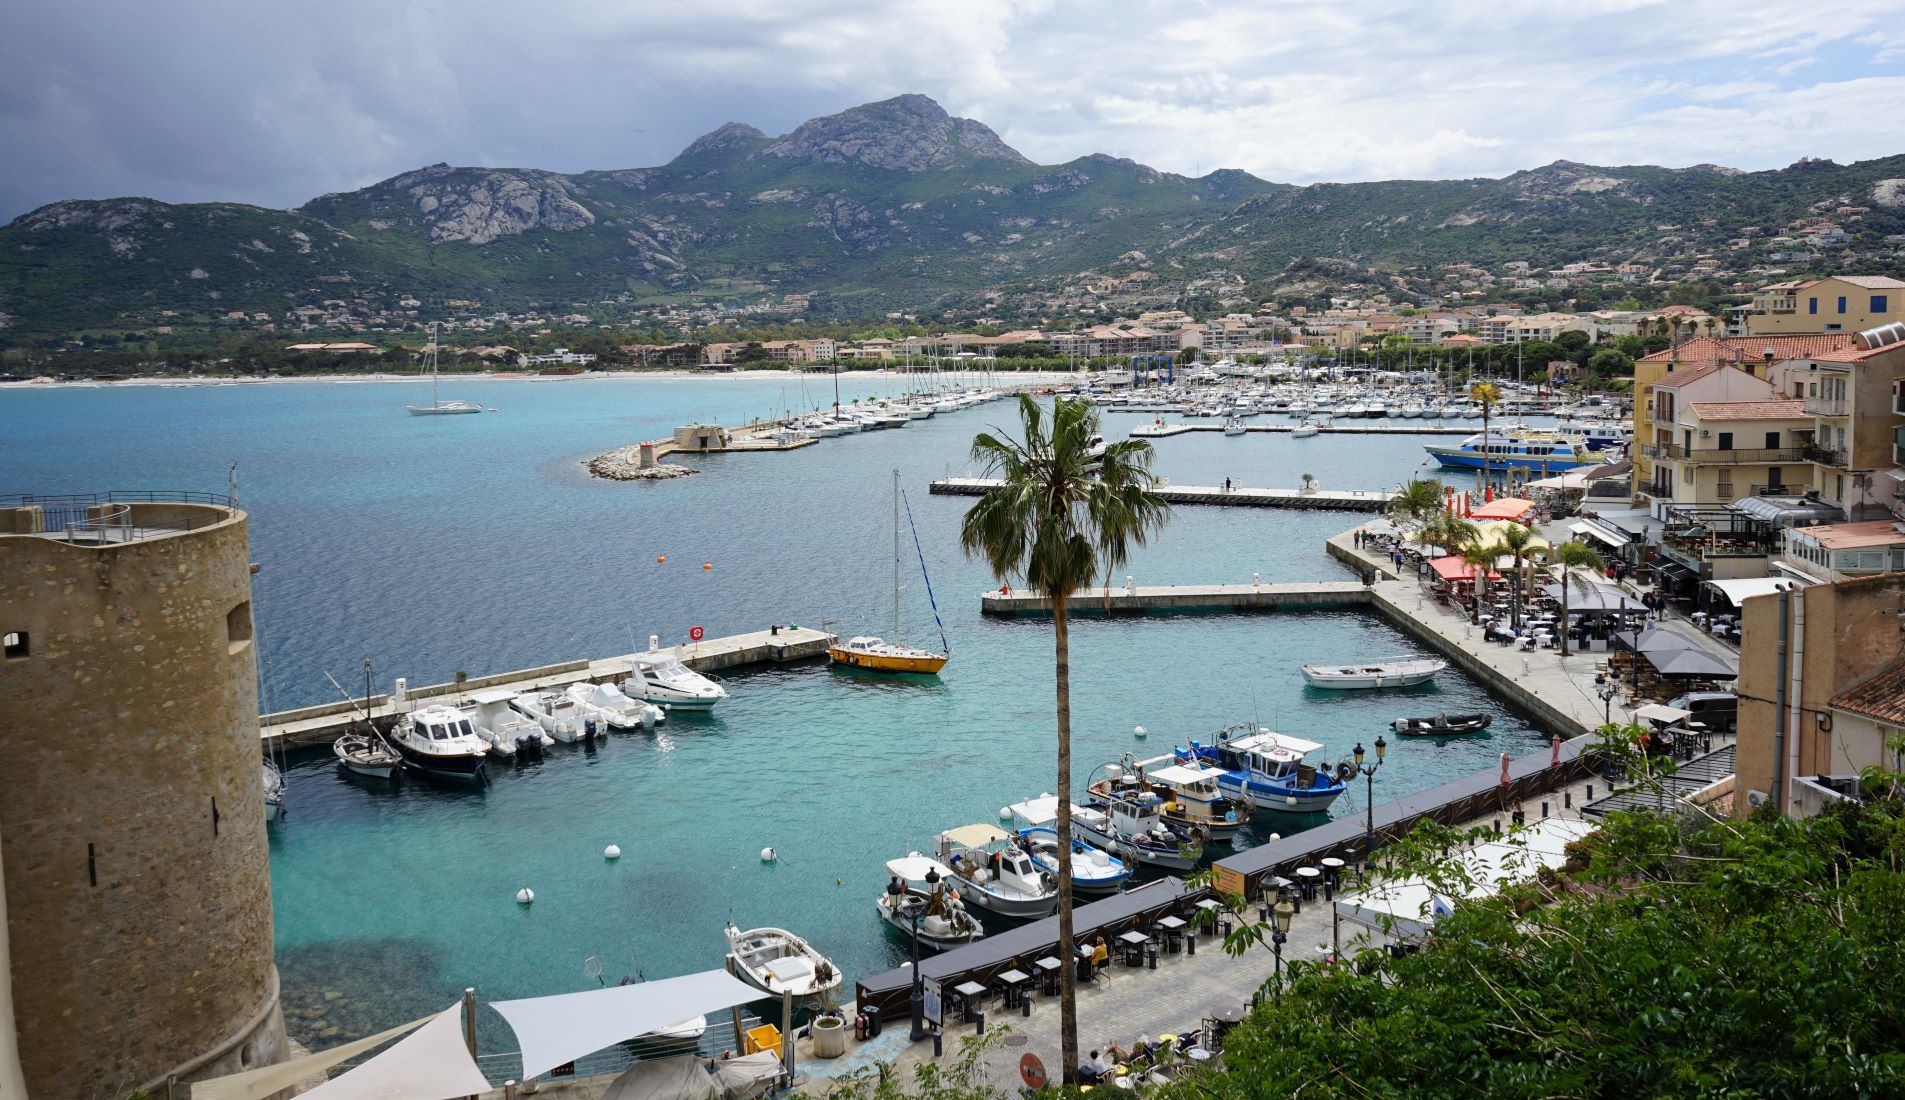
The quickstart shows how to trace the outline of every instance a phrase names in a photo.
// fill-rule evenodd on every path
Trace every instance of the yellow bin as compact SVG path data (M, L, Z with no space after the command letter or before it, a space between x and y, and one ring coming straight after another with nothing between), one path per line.
M761 1025L746 1031L746 1045L745 1054L752 1054L770 1051L778 1055L782 1054L782 1039L778 1028L771 1023Z

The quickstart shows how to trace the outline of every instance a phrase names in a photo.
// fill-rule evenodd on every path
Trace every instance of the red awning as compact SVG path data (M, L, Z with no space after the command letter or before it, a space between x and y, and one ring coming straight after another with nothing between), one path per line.
M1457 556L1448 556L1430 560L1429 565L1443 580L1450 581L1464 580L1471 581L1475 578L1474 567ZM1493 579L1499 579L1499 574L1491 572L1489 576Z
M1480 520L1520 520L1536 507L1532 501L1518 498L1501 498L1473 510L1469 518Z

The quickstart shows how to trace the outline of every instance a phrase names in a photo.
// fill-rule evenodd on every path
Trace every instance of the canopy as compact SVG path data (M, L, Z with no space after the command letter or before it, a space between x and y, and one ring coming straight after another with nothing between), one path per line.
M1588 470L1584 468L1577 468L1561 474L1528 482L1526 487L1530 489L1554 491L1563 491L1575 489L1587 489L1589 481Z
M1693 712L1661 704L1649 704L1635 710L1634 717L1638 720L1644 720L1670 724L1692 716Z
M1471 580L1475 579L1475 568L1460 557L1450 556L1433 559L1428 563L1432 570L1445 581ZM1499 575L1491 571L1490 578L1499 579Z
M510 689L487 689L473 692L470 697L476 704L487 705L505 702L517 698L519 693Z
M459 1003L443 1011L406 1038L361 1065L301 1095L319 1100L386 1100L395 1096L409 1100L443 1100L486 1093L491 1087L466 1046L462 1028L462 1007Z
M978 848L997 841L1009 839L1009 834L990 824L981 823L969 825L946 831L942 835L956 845L965 848Z
M1047 795L1014 804L1008 807L1010 812L1030 825L1035 826L1056 821L1058 800L1056 796Z
M1571 533L1597 541L1613 549L1624 549L1628 544L1628 540L1596 524L1585 522L1577 522L1569 525L1568 529Z
M1738 675L1738 659L1730 656L1723 657L1709 649L1701 638L1682 633L1675 624L1663 624L1638 633L1620 636L1636 651L1646 657L1659 673L1666 675L1727 678Z
M1647 609L1645 605L1629 597L1613 586L1577 576L1567 583L1566 597L1570 614L1643 612ZM1561 600L1563 595L1561 582L1543 586L1543 591L1550 599Z
M1471 510L1469 518L1476 520L1518 520L1533 510L1535 506L1532 501L1519 498L1499 498L1481 507Z
M758 990L720 969L682 976L545 997L495 1002L489 1005L507 1020L521 1045L524 1077L539 1077L552 1068L601 1049L658 1030L689 1017L728 1009L761 997ZM430 1098L466 1095L488 1088L463 1088L429 1093Z
M1281 749L1298 755L1310 753L1322 748L1321 744L1288 735L1261 727L1256 733L1232 738L1221 744L1233 750L1240 751L1254 750L1265 751Z
M1788 578L1765 577L1727 580L1715 580L1704 582L1707 586L1720 594L1735 606L1741 606L1746 599L1798 587L1798 582Z
M951 878L951 871L936 860L915 853L905 857L889 860L886 865L889 872L905 881L924 881L929 871L936 872L941 880Z
M1147 779L1168 785L1191 784L1210 781L1225 773L1219 770L1185 765L1171 765L1146 773Z
M433 1016L422 1018L364 1038L299 1058L193 1084L189 1087L192 1100L259 1100L286 1089L401 1035L408 1033L433 1020Z
M1502 519L1491 519L1477 524L1479 542L1484 545L1499 538L1504 531L1512 527L1526 531L1530 530L1519 523ZM1536 551L1546 551L1551 544L1544 538L1536 533L1528 542L1524 551L1524 562L1527 556ZM1510 556L1504 555L1508 560L1513 561Z
M1534 877L1541 868L1560 867L1565 861L1565 846L1592 833L1596 827L1584 821L1550 818L1510 832L1503 839L1487 842L1456 856L1466 871L1469 884L1453 897L1442 894L1425 878L1381 880L1364 893L1339 897L1334 904L1335 923L1347 922L1401 939L1420 938L1428 932L1438 917L1451 913L1457 900L1488 896L1504 885Z

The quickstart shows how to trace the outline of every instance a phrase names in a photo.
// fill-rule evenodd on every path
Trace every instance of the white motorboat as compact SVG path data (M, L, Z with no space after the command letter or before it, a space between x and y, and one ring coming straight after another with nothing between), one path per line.
M354 731L343 734L333 742L333 750L341 765L349 772L367 777L385 779L391 778L401 766L402 758L378 733Z
M406 766L429 775L472 781L480 781L490 750L489 744L476 733L469 720L459 709L438 704L425 706L401 717L389 738L402 756Z
M633 675L620 686L626 696L673 710L708 711L728 695L726 689L712 680L690 669L671 651L651 648L649 652L634 655L631 660Z
M1293 438L1304 438L1316 436L1320 431L1320 426L1316 421L1306 420L1290 431Z
M1023 823L1017 833L1020 845L1029 853L1034 864L1044 871L1056 873L1060 866L1058 837L1056 828L1057 798L1047 794L1009 806L1001 816ZM1131 868L1116 856L1086 844L1076 834L1073 838L1069 866L1074 893L1111 893L1120 889L1131 879Z
M984 931L978 920L963 906L949 869L931 859L913 852L906 857L889 860L886 865L892 880L876 902L880 918L909 936L916 936L921 945L938 948L968 943L983 937Z
M1299 814L1324 812L1346 790L1347 772L1332 771L1328 764L1307 765L1303 758L1323 748L1320 744L1245 723L1220 730L1212 746L1192 740L1188 751L1180 750L1173 756L1181 765L1207 772L1218 768L1217 787L1227 798L1260 809Z
M993 825L980 823L945 831L934 838L934 855L949 868L965 902L1009 917L1040 918L1050 915L1057 905L1058 881L1056 875L1036 867L1028 853L1015 845L1011 835Z
M768 927L740 930L730 920L724 929L730 951L726 958L726 969L736 977L776 997L788 993L801 998L815 996L839 986L843 978L838 968L800 936L783 929Z
M547 691L517 695L509 704L517 712L535 722L554 739L566 743L574 743L591 740L605 731L600 721L583 713L578 703L564 692Z
M1095 799L1074 807L1072 817L1073 831L1088 843L1113 853L1128 863L1139 862L1174 870L1193 870L1203 855L1205 834L1195 830L1182 830L1167 823L1163 817L1163 799L1154 792L1104 800Z
M1223 432L1224 436L1240 436L1245 434L1247 429L1243 419L1233 415L1224 423Z
M477 735L489 744L494 755L504 758L513 758L520 754L528 758L540 757L543 748L554 744L554 739L547 734L538 723L517 712L511 705L518 693L505 689L491 689L475 692L459 707L470 720Z
M666 719L661 709L649 703L632 699L611 683L578 683L568 686L566 693L584 715L615 729L640 729L651 730Z
M1447 667L1447 663L1441 659L1421 657L1396 657L1338 665L1302 665L1301 670L1309 687L1335 690L1407 687L1425 683Z
M1135 762L1131 754L1125 754L1119 763L1104 765L1105 778L1089 787L1089 792L1103 799L1156 790L1166 796L1161 812L1166 822L1186 830L1202 826L1212 840L1229 843L1251 817L1249 803L1228 797L1219 788L1224 771L1193 760L1181 761L1171 754Z
M264 815L266 822L276 821L282 816L284 804L285 781L281 772L268 760L262 763L262 783L264 802Z

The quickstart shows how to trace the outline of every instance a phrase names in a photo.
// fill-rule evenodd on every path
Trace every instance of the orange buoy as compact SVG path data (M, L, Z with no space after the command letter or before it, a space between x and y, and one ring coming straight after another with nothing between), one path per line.
M667 559L665 555L658 555L656 559L657 563L665 563Z
M711 563L703 563L702 568L705 570L712 570L713 567Z

